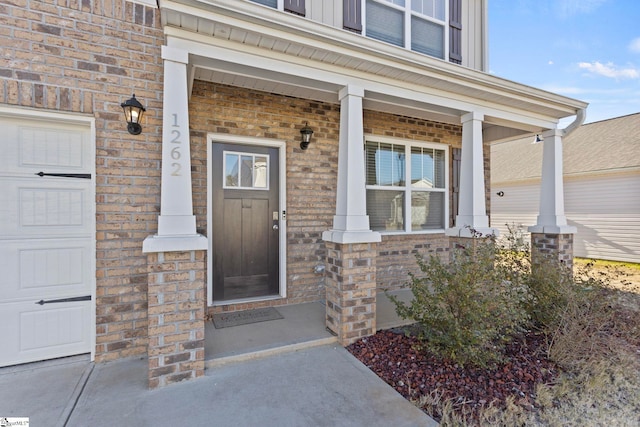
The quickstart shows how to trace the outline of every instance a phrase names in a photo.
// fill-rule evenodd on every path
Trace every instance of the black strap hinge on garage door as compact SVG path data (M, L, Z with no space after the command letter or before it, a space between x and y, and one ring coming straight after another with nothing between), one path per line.
M68 298L49 300L41 300L35 303L36 304L42 305L50 303L57 303L72 302L85 301L89 301L92 299L90 294L85 296Z
M34 174L41 177L47 176L58 177L76 178L85 179L91 179L91 174L73 173L45 173L41 171L41 172Z

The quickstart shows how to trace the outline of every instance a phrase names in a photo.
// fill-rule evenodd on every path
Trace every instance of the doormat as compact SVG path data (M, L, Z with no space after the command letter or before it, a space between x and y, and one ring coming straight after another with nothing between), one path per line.
M276 309L272 307L258 309L227 313L213 314L213 322L216 329L243 325L267 321L282 319L283 317Z

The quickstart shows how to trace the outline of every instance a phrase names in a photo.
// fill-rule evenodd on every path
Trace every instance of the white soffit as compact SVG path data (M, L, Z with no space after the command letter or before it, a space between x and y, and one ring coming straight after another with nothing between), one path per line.
M485 113L489 122L493 116L519 123L521 117L527 119L533 116L533 124L543 127L561 118L575 115L577 109L586 108L586 103L523 85L393 46L355 34L324 25L301 17L264 7L248 1L194 0L161 1L160 5L162 20L168 39L173 37L204 41L224 49L254 55L254 65L240 64L230 61L226 63L218 58L208 58L204 51L200 59L191 52L194 78L316 100L336 102L337 82L324 80L319 72L318 78L306 78L266 69L261 63L263 59L274 58L289 61L292 65L305 64L320 70L337 70L346 77L361 78L365 76L370 81L391 82L396 86L461 101L460 105L472 105ZM410 111L423 112L419 117L436 119L429 112L442 116L440 121L459 122L455 117L466 111L437 103L431 108L422 104L407 105L399 94L398 101L375 99L369 105L386 105L398 114L406 114ZM452 114L449 120L443 119Z

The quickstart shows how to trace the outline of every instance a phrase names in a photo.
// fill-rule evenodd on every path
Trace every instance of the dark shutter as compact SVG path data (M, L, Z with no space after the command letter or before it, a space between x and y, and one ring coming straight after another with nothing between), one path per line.
M354 32L361 33L362 31L362 25L361 20L362 16L361 7L361 0L343 0L343 28Z
M449 0L449 4L450 8L449 13L450 18L449 25L449 59L451 63L462 64L462 0Z
M460 180L461 158L461 148L452 148L452 198L451 211L450 213L451 217L450 222L451 226L454 226L456 217L459 213L459 198Z
M305 6L305 0L284 0L284 9L285 11L304 16L306 15Z

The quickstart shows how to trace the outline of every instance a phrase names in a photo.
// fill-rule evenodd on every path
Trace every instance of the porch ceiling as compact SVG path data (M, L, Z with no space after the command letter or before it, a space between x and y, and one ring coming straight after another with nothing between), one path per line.
M162 20L168 39L190 40L222 53L216 55L191 52L190 64L193 68L191 78L325 102L338 102L337 93L345 83L365 84L365 108L449 123L460 123L460 116L469 111L479 111L485 114L485 126L499 136L524 132L537 132L554 125L559 119L575 115L578 109L586 108L586 103L520 84L403 49L247 1L209 0L159 0ZM277 69L265 65L272 59L286 66ZM316 71L305 75L299 71L301 66ZM233 58L234 54L247 58L244 63Z

